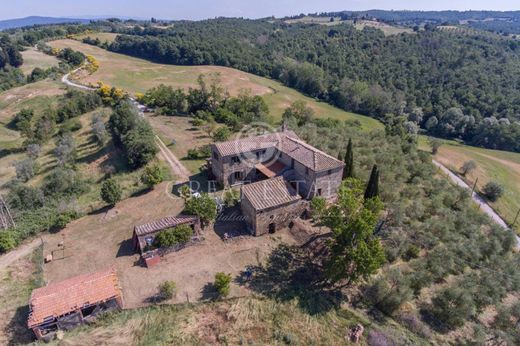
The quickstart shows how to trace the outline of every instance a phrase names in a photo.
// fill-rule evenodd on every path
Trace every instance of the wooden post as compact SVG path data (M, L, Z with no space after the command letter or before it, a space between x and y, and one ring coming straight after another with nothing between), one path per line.
M520 215L520 209L519 209L512 224L512 228L514 228L515 225L517 220L518 220L518 219Z
M472 189L471 194L470 196L472 197L476 188L478 180L478 177L477 177L474 184Z

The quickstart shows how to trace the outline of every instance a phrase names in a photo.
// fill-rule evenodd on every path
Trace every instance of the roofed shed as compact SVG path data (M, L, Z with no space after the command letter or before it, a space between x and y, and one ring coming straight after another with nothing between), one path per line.
M142 254L144 253L147 247L152 245L156 235L163 230L176 227L180 225L186 224L192 227L194 234L198 234L200 230L200 222L199 217L191 215L179 215L177 216L170 216L141 225L135 226L134 229L133 240L134 248Z
M116 271L113 267L103 271L81 275L37 289L33 290L29 303L30 311L28 319L28 327L33 330L37 338L48 341L52 339L58 330L68 330L93 320L99 313L121 308L123 304L122 293Z

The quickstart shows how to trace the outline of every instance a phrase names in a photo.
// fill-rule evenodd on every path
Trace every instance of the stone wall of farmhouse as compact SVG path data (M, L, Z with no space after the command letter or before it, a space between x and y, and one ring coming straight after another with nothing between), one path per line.
M244 218L247 225L248 229L251 233L252 234L254 234L256 227L256 211L247 199L242 197L241 200L240 204L242 215Z
M249 217L254 217L255 221L251 223L248 222L248 227L250 227L252 234L256 236L260 236L269 233L271 224L274 224L274 232L278 231L289 226L291 222L302 215L307 207L307 202L300 200L281 206L280 206L257 212L249 210L243 213L247 221ZM247 205L245 209L248 209Z
M336 195L342 180L343 168L339 167L329 171L315 172L311 169L308 169L302 164L288 156L282 153L279 159L282 163L289 167L293 167L294 175L289 179L293 184L293 185L301 196L306 199L311 199L318 194L318 192L321 188L321 196L328 198L333 197Z
M216 148L212 148L212 155L211 162L212 172L218 182L225 188L226 188L237 183L246 182L244 183L254 182L256 179L256 170L254 167L254 163L241 161L241 155L233 155L239 158L239 162L233 162L233 156L220 157L219 155L217 160L215 157ZM235 172L240 172L242 178L237 181L235 178ZM256 152L252 152L248 157L254 157ZM266 158L261 158L257 163L267 160Z

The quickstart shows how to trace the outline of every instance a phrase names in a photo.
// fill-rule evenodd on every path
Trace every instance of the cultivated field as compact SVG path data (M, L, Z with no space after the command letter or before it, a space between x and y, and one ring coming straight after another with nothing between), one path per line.
M89 33L78 35L75 36L76 39L81 40L84 38L89 37L93 39L99 38L98 39L102 42L109 42L109 43L114 41L117 35L116 33L98 32L92 32L94 33Z
M451 170L460 175L460 167L467 161L474 160L478 167L464 178L471 187L478 177L477 189L481 189L488 181L496 181L506 188L504 194L497 202L489 204L511 225L520 207L520 154L516 153L479 148L465 145L452 141L445 141L434 158L446 166ZM426 140L422 138L421 143L421 147L428 151ZM515 229L520 234L520 220L518 220Z
M38 67L44 69L46 69L54 66L58 66L59 61L56 57L45 54L39 51L32 47L26 50L21 52L22 56L23 56L24 62L21 68L22 72L27 75L31 73L34 68Z
M244 89L250 90L252 94L263 96L270 109L271 113L276 119L280 119L283 112L291 103L297 100L304 100L312 107L318 117L328 117L345 120L359 120L365 129L381 128L381 123L371 118L343 111L339 109L305 96L295 90L286 87L278 82L229 68L216 66L181 66L158 64L152 63L148 61L110 52L94 46L88 45L72 40L59 40L48 43L52 46L60 48L70 47L96 57L100 64L100 69L90 76L81 77L81 82L86 84L101 81L110 85L120 87L131 93L144 92L152 87L162 84L170 85L179 88L195 87L197 78L201 74L219 73L223 85L231 95L236 95Z
M413 33L413 29L403 27L395 26L382 22L367 20L357 20L354 24L354 21L350 20L346 23L353 24L357 30L362 30L366 27L374 28L382 30L385 36L395 35L403 33Z

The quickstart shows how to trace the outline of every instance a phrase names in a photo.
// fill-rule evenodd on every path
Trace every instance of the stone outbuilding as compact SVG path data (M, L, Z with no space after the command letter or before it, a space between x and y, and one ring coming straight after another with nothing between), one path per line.
M277 177L265 180L242 186L241 210L250 231L253 235L258 236L268 233L274 233L278 230L289 226L292 221L303 214L306 210L307 203L301 197L293 187L282 177Z
M30 312L28 318L28 327L32 329L37 339L47 341L51 341L59 330L69 330L78 326L94 321L98 314L122 308L123 304L122 292L115 268L110 268L103 271L81 275L43 287L33 290L29 304Z

